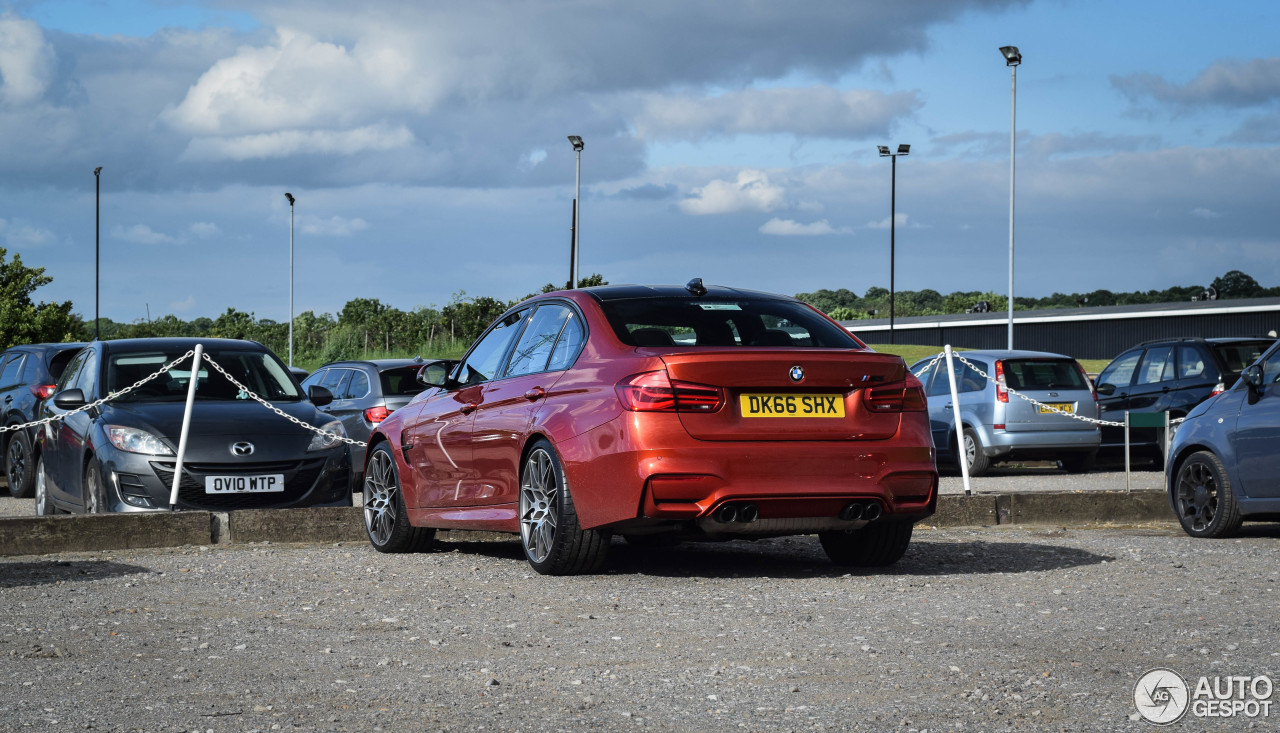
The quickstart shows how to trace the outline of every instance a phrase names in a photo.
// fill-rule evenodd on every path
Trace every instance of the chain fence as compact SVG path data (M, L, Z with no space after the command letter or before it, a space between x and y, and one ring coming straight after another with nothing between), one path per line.
M166 364L156 371L121 390L115 391L99 399L63 413L26 423L0 427L0 433L15 431L44 426L101 406L106 403L124 396L168 372L194 355L194 348ZM258 395L232 376L206 352L202 357L213 369L222 375L248 397L274 413L303 428L336 441L340 441L352 446L367 447L367 442L352 439L347 436L313 426L283 411ZM193 375L198 370L192 369Z

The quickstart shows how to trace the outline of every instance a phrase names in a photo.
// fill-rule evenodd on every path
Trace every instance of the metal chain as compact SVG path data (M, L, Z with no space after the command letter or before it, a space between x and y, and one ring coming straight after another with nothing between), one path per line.
M194 349L189 351L165 365L155 372L143 378L126 388L70 411L32 422L23 424L0 427L0 433L19 430L31 427L43 426L85 411L98 407L107 402L120 397L134 390L168 372L174 367L194 354Z
M1108 421L1064 411L1049 404L1042 403L1024 394L1013 388L1005 386L1006 391L1038 407L1046 408L1051 411L1074 419L1099 425L1122 427L1126 426L1124 422ZM985 373L972 362L966 359L957 352L953 352L953 356L966 365L983 378L991 382L998 384L997 380ZM1185 418L1170 419L1170 425L1175 425L1183 422Z
M367 443L350 438L343 435L320 429L286 413L260 397L233 377L207 353L203 353L203 358L214 369L220 373L239 389L252 399L278 415L301 427L334 440L338 440L354 446L367 447Z

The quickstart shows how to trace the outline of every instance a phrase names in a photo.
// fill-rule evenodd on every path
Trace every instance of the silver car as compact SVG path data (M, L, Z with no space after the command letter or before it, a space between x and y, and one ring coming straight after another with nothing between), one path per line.
M971 475L983 475L993 463L1014 460L1055 460L1070 473L1088 471L1101 444L1097 425L1058 412L1096 419L1099 415L1097 398L1083 368L1073 358L1049 352L993 350L956 352L974 365L969 367L956 358L954 365L963 433L963 447ZM940 466L946 461L955 462L957 441L950 386L944 358L935 361L931 358L914 363L910 369L925 385L932 434ZM1036 405L1010 393L1010 389L1034 400Z

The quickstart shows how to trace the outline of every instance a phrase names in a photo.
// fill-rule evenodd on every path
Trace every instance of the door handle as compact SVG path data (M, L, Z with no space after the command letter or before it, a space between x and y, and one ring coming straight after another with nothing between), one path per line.
M477 404L468 402L459 407L459 412L464 415L472 414L477 408Z
M535 387L523 393L525 398L530 401L535 401L546 396L546 390L540 387Z
M953 409L953 404L949 403L945 405L944 404L943 409L949 409L947 410Z

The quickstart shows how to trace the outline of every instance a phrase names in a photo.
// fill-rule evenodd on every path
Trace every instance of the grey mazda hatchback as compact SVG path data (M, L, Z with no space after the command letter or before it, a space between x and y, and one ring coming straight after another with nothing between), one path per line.
M260 343L236 340L175 338L96 341L79 352L63 372L52 398L42 403L42 417L63 416L42 428L36 447L36 513L140 511L168 508L188 387L193 376L190 359L138 388L125 392L136 382L203 342L205 353L243 385L291 417L332 434L327 436L308 430L262 406L207 363L196 369L197 388L177 502L178 509L220 510L351 505L350 456L340 422L317 409L332 398L325 388L314 388L306 395L280 359ZM100 406L72 414L76 409L105 396L115 396Z

